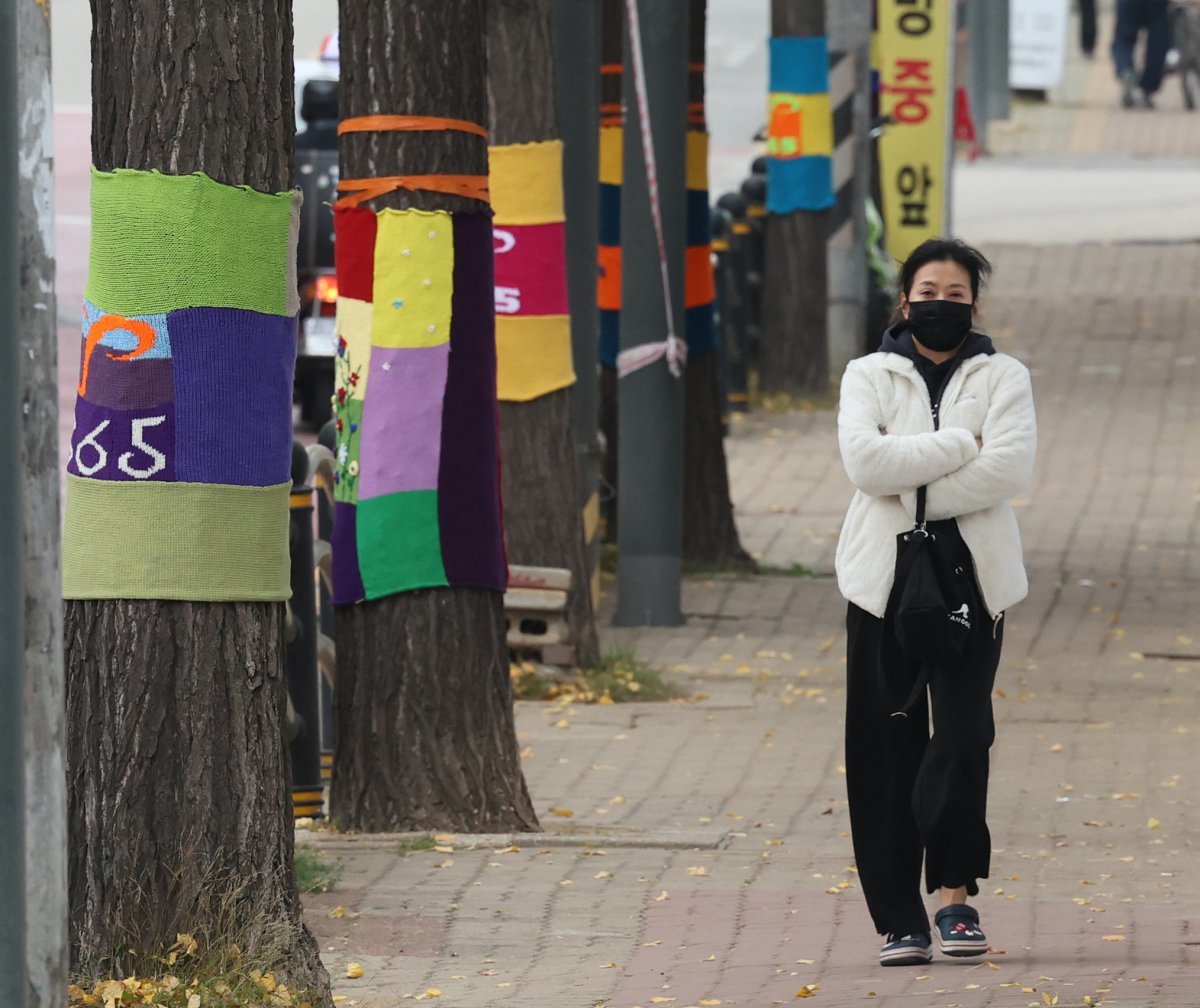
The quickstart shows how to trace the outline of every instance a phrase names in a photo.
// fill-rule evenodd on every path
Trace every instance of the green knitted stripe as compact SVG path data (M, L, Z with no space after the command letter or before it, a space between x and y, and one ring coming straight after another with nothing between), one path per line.
M92 220L90 264L86 298L107 312L128 316L161 313L183 308L202 307L236 308L278 315L293 315L299 310L295 279L295 231L298 220L299 196L291 193L265 194L246 187L227 186L199 173L178 176L127 169L104 172L92 168Z
M289 596L289 484L261 487L148 481L137 483L83 478L68 474L63 542L63 593L66 598L170 599L200 601L286 600Z
M441 553L437 491L405 491L359 500L356 518L358 556L366 599L371 600L402 592L448 585Z

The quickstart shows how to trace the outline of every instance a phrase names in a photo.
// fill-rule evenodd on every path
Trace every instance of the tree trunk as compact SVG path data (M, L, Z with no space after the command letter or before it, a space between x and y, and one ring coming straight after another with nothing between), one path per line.
M829 384L827 273L828 211L801 211L784 214L769 214L767 222L763 303L764 323L759 372L760 391L770 394L805 395L827 392ZM772 36L821 36L825 34L825 0L772 0Z
M722 423L717 353L713 349L690 355L686 371L683 545L684 564L707 568L753 571L758 567L741 545L731 503ZM706 0L690 0L689 31L689 129L704 133L706 129L705 114ZM710 303L707 317L689 318L692 324L711 325L712 307Z
M578 468L571 388L565 388L526 402L500 402L500 422L505 532L510 562L515 564L567 568L573 573L568 602L568 620L577 665L593 668L600 660L591 595L591 572L585 545L583 518L578 499ZM554 67L553 0L493 0L488 5L488 79L491 143L498 146L558 139Z
M293 831L285 734L284 604L122 600L69 600L65 606L68 742L70 930L75 971L84 975L157 968L149 957L172 946L179 932L191 932L205 949L224 938L258 961L273 962L279 979L323 1006L332 1003L315 941L301 922L293 868ZM178 174L202 171L218 181L273 193L290 187L293 124L291 3L283 0L248 6L235 0L181 0L169 9L148 0L93 0L93 158L99 169L124 167Z
M401 593L356 605L337 606L338 684L335 695L337 734L331 801L332 816L341 827L370 831L432 829L485 833L539 828L521 772L513 718L502 597L496 590L438 588ZM340 6L342 69L341 109L344 119L372 114L436 115L487 125L484 0L388 0L367 4L343 0ZM342 178L438 173L486 174L486 140L473 134L449 131L351 133L342 137ZM403 189L374 201L373 208L416 208L474 215L486 209L466 197Z
M49 10L31 0L22 0L17 6L19 48L23 56L18 65L22 164L26 166L20 193L20 318L21 346L23 438L22 466L25 713L26 906L37 910L27 914L27 964L30 990L28 1008L56 1008L66 1002L68 958L66 887L66 776L64 762L64 706L62 609L47 601L61 597L60 565L56 305L54 300L52 117Z

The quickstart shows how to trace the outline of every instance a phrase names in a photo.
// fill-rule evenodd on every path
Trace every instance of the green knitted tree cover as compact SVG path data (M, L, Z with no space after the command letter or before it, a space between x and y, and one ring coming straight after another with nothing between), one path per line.
M281 600L289 596L288 538L291 434L291 389L295 355L295 252L299 197L291 193L267 194L218 183L202 174L181 176L121 169L110 173L93 170L91 255L81 342L81 366L67 479L63 566L64 595L69 598L134 598L208 601Z

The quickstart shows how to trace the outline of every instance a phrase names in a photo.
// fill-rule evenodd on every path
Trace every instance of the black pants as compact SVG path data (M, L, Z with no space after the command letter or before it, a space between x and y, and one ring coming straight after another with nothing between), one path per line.
M991 841L985 818L990 749L994 736L991 696L1001 649L1003 621L995 629L986 616L977 629L971 655L958 668L935 670L930 677L928 698L923 694L905 718L893 717L920 672L899 651L890 624L851 604L848 613L846 768L853 844L861 886L878 933L899 935L931 930L920 890L921 863L924 855L928 891L965 886L972 897L978 893L978 880L989 874ZM929 699L932 703L933 736L929 732Z
M1087 56L1091 56L1095 48L1097 32L1097 17L1096 0L1080 0L1079 6L1080 12L1080 42L1082 50Z
M1152 95L1160 88L1164 74L1166 57L1170 44L1170 21L1167 0L1118 0L1116 25L1112 50L1117 76L1134 69L1134 53L1140 31L1146 31L1144 63L1139 86L1145 94Z

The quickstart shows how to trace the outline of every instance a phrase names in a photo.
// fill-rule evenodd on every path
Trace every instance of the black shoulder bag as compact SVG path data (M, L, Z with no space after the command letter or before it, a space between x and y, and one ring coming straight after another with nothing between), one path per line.
M927 527L925 518L926 486L917 490L917 507L915 527L897 536L897 559L893 592L895 603L893 622L898 645L908 657L930 667L944 665L962 657L966 652L977 613L970 555L961 547L957 537L942 536Z

